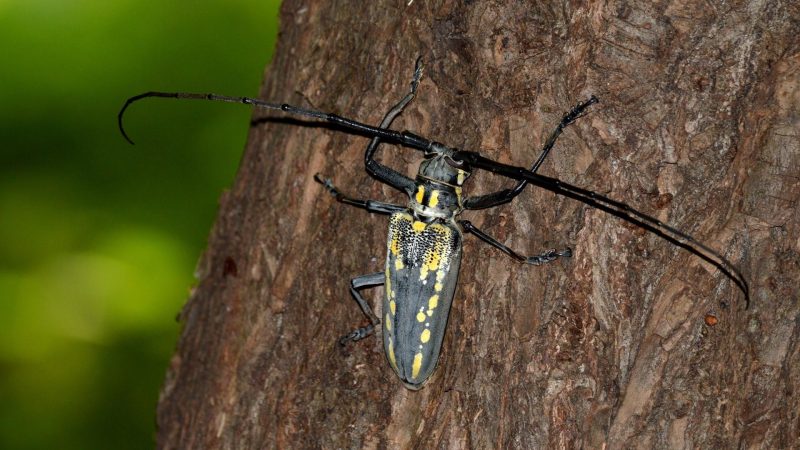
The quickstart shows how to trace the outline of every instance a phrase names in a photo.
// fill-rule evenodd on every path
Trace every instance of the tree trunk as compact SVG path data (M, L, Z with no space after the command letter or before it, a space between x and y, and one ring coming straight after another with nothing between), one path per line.
M287 0L282 7L280 41L261 94L262 98L316 108L374 124L407 92L415 59L422 54L426 69L417 97L393 125L503 162L526 166L534 162L543 141L569 108L594 93L601 101L566 131L539 172L607 195L684 230L738 264L750 284L753 304L745 311L743 293L712 265L652 234L583 204L531 186L511 204L462 216L516 250L530 255L549 248L573 247L575 256L538 267L521 265L467 234L459 282L437 372L420 392L406 390L392 372L375 337L340 348L336 338L368 322L348 293L349 278L383 270L388 218L337 203L311 178L317 171L332 178L340 189L355 196L404 204L409 199L367 176L362 159L368 139L258 110L235 185L222 196L219 217L198 269L199 283L180 316L184 328L163 389L158 410L158 443L161 448L784 448L798 446L800 423L800 222L796 206L800 190L800 11L795 0L711 2L696 0L641 2L561 2L353 1ZM417 152L387 144L380 148L378 160L413 177L420 159ZM464 187L472 195L511 185L512 181L480 171ZM365 297L379 309L383 288L365 291Z

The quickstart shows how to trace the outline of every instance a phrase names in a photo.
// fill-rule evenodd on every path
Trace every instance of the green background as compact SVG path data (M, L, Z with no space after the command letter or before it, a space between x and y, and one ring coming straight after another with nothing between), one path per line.
M215 217L218 198L233 180L249 127L250 110L243 106L155 99L141 102L129 110L127 129L138 145L130 147L116 131L116 115L125 98L149 90L180 90L256 96L277 35L278 0L183 1L125 0L0 0L0 287L0 449L138 449L154 447L155 409L160 386L180 329L175 318L195 281L192 275Z

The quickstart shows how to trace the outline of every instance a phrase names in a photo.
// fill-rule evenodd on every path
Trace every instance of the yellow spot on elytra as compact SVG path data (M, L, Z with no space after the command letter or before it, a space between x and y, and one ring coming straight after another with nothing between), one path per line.
M459 169L458 172L457 179L457 183L458 185L462 185L466 177L466 172L462 170Z
M438 205L438 201L439 191L434 189L431 193L429 200L428 206L432 208L434 208Z
M416 378L419 374L420 369L421 367L422 359L422 355L421 353L417 353L414 358L413 364L412 367L412 378Z
M436 284L435 282L434 288L436 292L440 292L441 291L443 287L442 283L437 282Z
M430 331L429 329L425 329L421 334L421 335L420 339L422 343L426 343L429 341L430 337Z
M440 268L443 258L447 261L448 255L448 249L447 244L449 243L452 233L451 229L441 224L433 223L427 229L434 234L434 240L431 246L428 248L423 257L423 263L420 269L420 280L425 280L430 271L435 271ZM441 281L438 274L437 275L437 281Z
M418 312L417 316L416 314L416 320L417 318L418 322L424 322L426 318L424 313L422 312Z
M438 302L439 296L437 295L433 295L429 300L429 304L428 306L430 310L434 309L438 306Z
M438 269L441 258L441 252L437 251L433 251L435 252L432 252L431 259L429 263L429 269L432 270L436 270Z
M390 308L392 315L396 314L396 304L394 300L391 300L389 303Z
M401 259L399 258L395 260L395 268L396 270L400 270L404 268L404 265Z
M425 229L426 225L424 222L418 221L414 221L413 225L412 226L414 231L419 232L423 231Z
M397 255L399 251L398 244L398 238L397 234L394 234L391 241L390 250L392 254L396 256Z
M385 326L387 331L391 331L391 323L389 314L387 313L385 317Z
M416 196L415 196L417 203L422 204L424 196L425 189L424 186L420 185L417 188Z
M392 366L396 371L397 369L396 360L395 355L393 349L393 343L390 337L389 342L388 355Z

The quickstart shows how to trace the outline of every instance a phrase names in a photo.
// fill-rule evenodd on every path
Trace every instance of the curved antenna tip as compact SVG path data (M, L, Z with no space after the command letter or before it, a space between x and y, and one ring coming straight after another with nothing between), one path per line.
M130 104L142 96L141 95L129 98L128 98L123 105L118 114L118 127L120 132L127 142L132 145L136 145L130 137L129 137L124 128L123 121L123 117L126 110Z
M122 135L127 142L131 145L135 145L135 142L128 136L123 127L120 121L119 128L119 129Z

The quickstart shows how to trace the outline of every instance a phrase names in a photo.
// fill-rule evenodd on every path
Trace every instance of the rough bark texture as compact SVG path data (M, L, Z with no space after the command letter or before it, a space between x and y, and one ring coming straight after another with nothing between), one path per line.
M367 322L347 292L350 277L383 270L387 218L335 203L311 178L316 171L332 177L342 190L360 197L404 203L403 196L371 179L362 168L366 138L293 122L255 120L236 183L222 198L219 217L199 267L199 283L180 316L184 329L164 386L158 412L158 446L162 448L797 448L800 430L800 305L800 216L796 209L800 188L800 13L796 0L709 2L698 0L629 2L413 1L286 1L282 9L281 37L261 97L319 108L373 123L406 92L416 56L424 55L427 69L417 98L393 125L503 161L528 166L536 157L543 138L573 104L595 93L602 102L566 131L540 172L611 196L693 234L738 264L751 284L752 307L744 311L743 295L718 270L655 236L583 204L531 187L512 204L463 216L514 248L532 254L551 247L573 246L575 257L540 267L523 266L467 235L460 280L437 374L421 392L407 391L394 376L375 338L341 349L335 345L337 337ZM413 175L420 157L414 151L386 145L378 159ZM464 189L475 194L512 184L481 172ZM377 305L380 287L365 295Z

